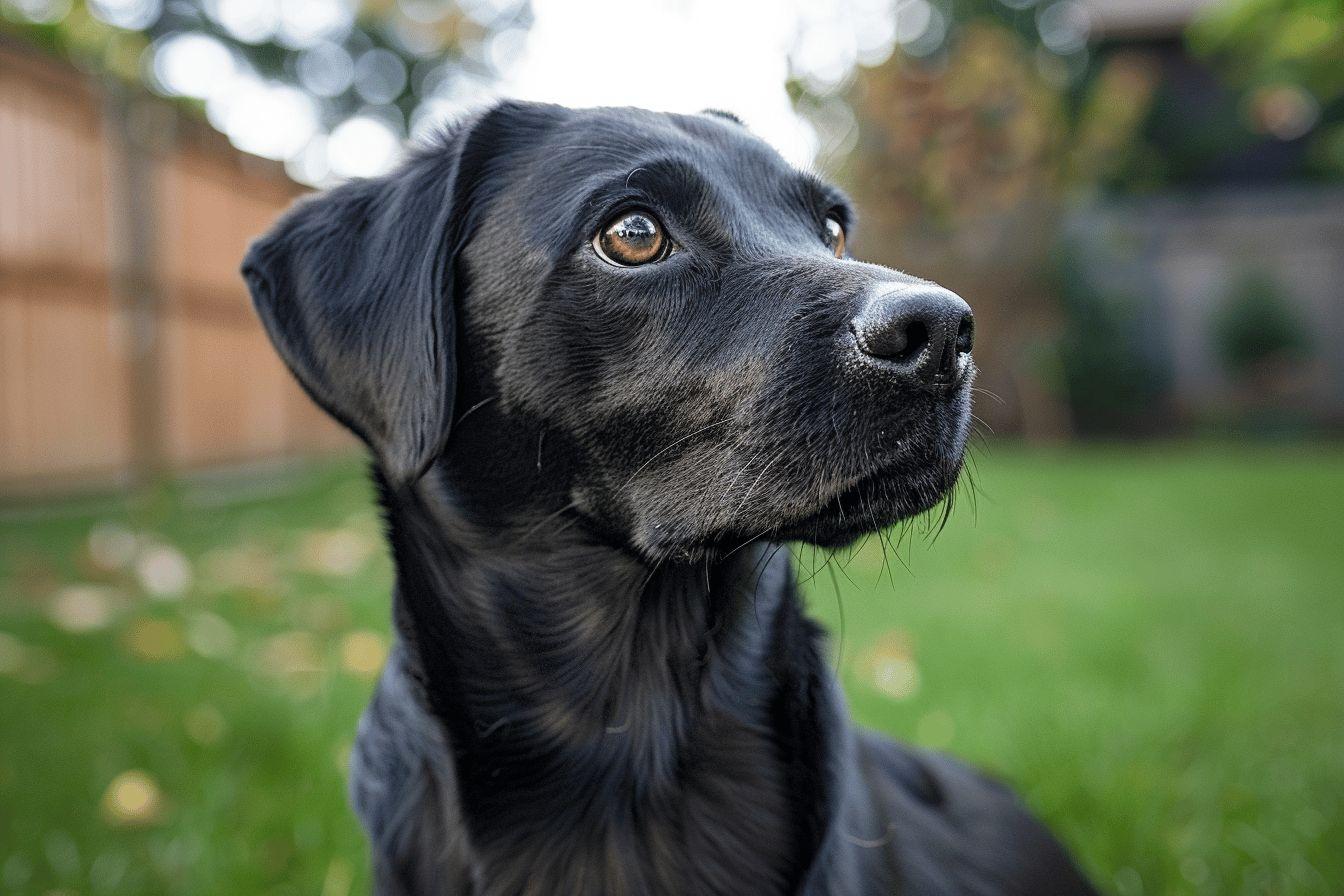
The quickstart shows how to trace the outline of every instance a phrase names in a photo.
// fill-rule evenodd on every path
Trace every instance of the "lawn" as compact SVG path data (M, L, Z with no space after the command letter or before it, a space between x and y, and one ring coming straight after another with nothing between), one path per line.
M1012 782L1066 839L1105 890L1121 894L1339 894L1344 889L1344 451L1337 448L1097 447L1043 454L995 444L979 453L977 501L964 500L936 540L913 532L895 552L875 539L827 566L807 547L798 556L814 611L836 631L836 662L858 719L897 736L965 756ZM354 726L386 646L389 567L379 542L379 524L357 464L347 462L299 472L182 483L132 505L116 500L10 508L0 513L0 894L347 894L368 890L366 850L343 796L344 765Z

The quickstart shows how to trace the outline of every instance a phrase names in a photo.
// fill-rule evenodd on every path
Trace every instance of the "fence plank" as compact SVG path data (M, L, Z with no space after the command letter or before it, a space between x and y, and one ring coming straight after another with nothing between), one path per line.
M124 129L109 126L103 107L111 100L97 85L64 65L9 42L0 41L0 260L0 494L67 490L77 484L126 480L139 463L179 468L348 449L353 442L302 394L279 362L257 322L237 270L244 249L300 192L275 166L242 156L208 128L145 96L126 99L142 112ZM137 363L137 339L150 351Z

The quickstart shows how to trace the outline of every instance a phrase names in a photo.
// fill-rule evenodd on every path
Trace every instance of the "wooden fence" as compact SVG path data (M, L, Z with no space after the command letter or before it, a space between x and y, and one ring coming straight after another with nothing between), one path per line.
M255 317L237 269L245 248L300 192L277 165L238 153L208 127L165 102L139 94L121 94L28 49L0 41L0 494L73 489L149 477L157 472L348 448L352 441L304 396L278 361Z

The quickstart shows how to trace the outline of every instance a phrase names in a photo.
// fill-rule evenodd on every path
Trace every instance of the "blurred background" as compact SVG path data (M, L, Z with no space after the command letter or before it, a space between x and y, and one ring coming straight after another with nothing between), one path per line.
M798 166L813 167L846 186L860 208L855 254L944 282L977 310L978 429L968 486L945 530L908 526L836 557L797 550L812 609L833 628L835 663L859 720L924 746L952 750L1008 780L1052 823L1107 893L1344 893L1344 447L1344 5L1332 0L660 0L620 5L588 0L0 0L0 894L351 894L369 889L366 850L342 791L351 736L387 648L390 569L357 447L294 387L257 325L236 269L247 242L305 190L390 169L408 144L496 96L677 110L731 109Z

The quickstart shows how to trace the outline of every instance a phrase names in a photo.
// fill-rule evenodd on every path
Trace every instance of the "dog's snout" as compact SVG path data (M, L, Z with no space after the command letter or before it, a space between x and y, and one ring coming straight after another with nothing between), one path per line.
M949 385L957 380L973 347L973 316L967 303L949 290L931 284L889 286L869 297L850 325L857 347L866 355L886 362L903 377L916 383L931 386Z

